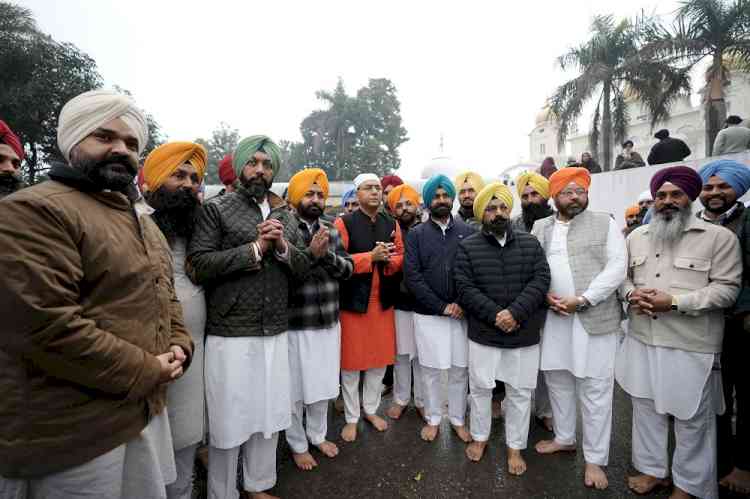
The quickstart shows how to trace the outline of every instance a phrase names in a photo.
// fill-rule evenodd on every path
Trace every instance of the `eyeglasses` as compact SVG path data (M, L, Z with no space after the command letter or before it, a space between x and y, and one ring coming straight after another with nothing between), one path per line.
M559 195L566 197L571 197L574 195L578 197L579 197L583 196L587 194L587 192L584 188L580 188L578 189L567 189L560 192Z
M372 185L364 185L357 188L357 190L368 191L380 192L382 189L380 185L374 184L370 184Z

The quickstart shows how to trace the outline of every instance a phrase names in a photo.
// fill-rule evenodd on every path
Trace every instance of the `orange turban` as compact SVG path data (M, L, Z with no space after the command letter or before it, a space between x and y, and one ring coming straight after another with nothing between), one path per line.
M565 167L552 174L549 179L550 187L550 196L554 197L572 182L587 190L591 183L591 177L589 172L586 168L576 167Z
M401 184L392 189L387 198L388 205L391 211L395 210L396 204L400 201L403 196L410 200L413 204L418 205L419 203L419 193L409 185L405 184Z
M329 194L329 182L326 174L322 169L316 168L308 168L298 172L291 177L288 186L287 196L292 206L297 207L304 196L313 184L317 184L322 189L324 198L327 199Z
M637 216L640 212L640 208L638 204L630 206L625 210L625 217L626 219L632 216Z
M152 151L147 157L143 166L144 190L154 192L174 173L177 168L185 163L191 164L196 170L200 181L203 181L207 160L207 151L202 145L191 142L171 142L162 145Z

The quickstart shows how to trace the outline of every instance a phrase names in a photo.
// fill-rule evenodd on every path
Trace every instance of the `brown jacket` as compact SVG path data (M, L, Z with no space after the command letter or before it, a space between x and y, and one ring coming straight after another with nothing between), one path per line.
M0 270L0 444L0 475L10 478L24 478L52 473L86 462L138 436L151 416L164 409L166 387L157 385L161 366L155 356L169 350L170 345L179 345L191 356L193 344L183 324L181 308L173 289L171 264L167 243L155 224L145 215L138 220L130 202L121 194L106 192L83 192L71 182L48 181L4 198L0 204Z

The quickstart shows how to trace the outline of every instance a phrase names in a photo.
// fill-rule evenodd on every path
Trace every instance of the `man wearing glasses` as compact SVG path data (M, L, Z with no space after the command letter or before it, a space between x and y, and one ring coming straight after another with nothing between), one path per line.
M609 486L603 467L607 465L610 445L615 354L622 312L615 292L626 277L627 259L624 239L612 217L606 213L588 211L588 191L591 181L590 173L584 168L568 167L554 173L550 178L550 190L557 212L552 216L536 221L532 231L545 250L551 273L551 285L547 296L548 310L542 340L540 369L545 373L554 420L555 439L537 442L536 450L543 454L576 450L576 424L578 404L582 414L585 485L601 490Z

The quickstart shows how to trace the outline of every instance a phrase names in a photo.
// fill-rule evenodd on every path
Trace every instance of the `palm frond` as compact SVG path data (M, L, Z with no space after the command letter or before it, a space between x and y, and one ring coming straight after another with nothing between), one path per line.
M627 107L627 103L624 94L618 85L612 85L613 95L611 106L612 110L612 126L615 143L621 143L627 135L627 131L629 120L629 115Z
M601 81L594 76L588 73L584 73L578 77L565 83L559 87L550 99L550 105L551 111L557 119L559 127L558 132L558 142L561 147L564 143L570 130L580 116L585 102L593 95Z

